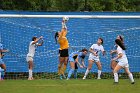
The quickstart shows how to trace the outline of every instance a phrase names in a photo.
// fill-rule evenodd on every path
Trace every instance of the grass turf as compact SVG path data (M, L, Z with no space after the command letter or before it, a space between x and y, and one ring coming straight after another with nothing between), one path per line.
M119 84L115 85L113 83L113 79L104 79L98 80L94 79L84 80L79 79L77 80L43 80L35 80L31 81L25 80L8 80L0 81L0 93L140 93L140 80L138 79L137 79L135 84L133 85L130 83L128 79L121 79L119 80Z

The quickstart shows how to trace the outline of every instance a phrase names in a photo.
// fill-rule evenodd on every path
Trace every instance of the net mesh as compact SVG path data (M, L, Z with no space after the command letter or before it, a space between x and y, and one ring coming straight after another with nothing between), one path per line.
M20 79L28 77L28 65L26 61L26 56L28 52L28 47L32 37L35 36L43 36L44 38L44 45L40 47L37 48L34 59L34 70L33 70L35 78L57 78L58 56L58 50L59 46L55 42L54 35L56 31L60 31L61 29L61 22L62 18L0 18L0 23L1 32L0 30L1 37L1 41L4 46L4 48L6 48L10 50L10 52L5 54L4 61L7 67L7 70L6 77L10 79L15 78L15 77ZM68 21L67 25L68 29L68 33L67 37L69 41L70 46L69 53L80 50L83 48L85 48L89 49L92 44L96 43L97 39L101 36L104 40L104 44L103 45L106 51L107 51L107 55L105 57L101 56L100 60L101 60L103 68L102 69L103 73L109 73L113 71L110 68L110 51L113 45L117 35L123 35L125 44L127 46L127 50L126 51L130 66L130 70L133 72L138 73L140 72L140 66L139 62L140 58L140 43L139 45L140 37L140 19L106 19L102 19L80 18L73 18ZM97 72L97 68L95 64L90 72ZM86 69L80 69L79 67L78 72L80 73L84 73ZM86 67L88 64L88 54L85 60ZM69 63L67 69L66 73L70 70ZM78 74L82 76L84 75L82 74ZM123 70L119 72L124 72Z

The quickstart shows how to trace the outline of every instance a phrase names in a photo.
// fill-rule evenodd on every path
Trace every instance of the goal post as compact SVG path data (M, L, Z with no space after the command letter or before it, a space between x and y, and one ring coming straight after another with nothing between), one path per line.
M103 78L110 78L110 74L112 71L110 68L110 52L111 48L114 44L114 40L116 39L117 35L122 35L124 38L125 45L127 46L127 50L126 51L128 59L130 66L130 70L134 73L136 73L135 77L140 77L139 73L140 71L140 66L139 62L140 58L140 45L139 40L140 42L140 14L136 15L131 15L131 13L128 15L108 15L110 14L102 15L96 15L92 14L90 15L83 15L82 13L79 15L75 13L74 14L68 15L62 13L62 15L58 14L59 15L34 15L28 14L30 15L20 14L0 14L0 38L1 42L4 46L4 48L6 48L10 50L10 52L5 54L5 56L3 60L6 64L7 68L6 78L11 79L15 78L22 79L29 77L28 76L28 65L26 61L26 56L28 52L28 47L32 37L35 36L43 36L44 38L44 42L43 46L37 48L34 59L34 70L33 70L35 78L45 78L49 79L54 78L58 78L57 72L58 64L58 51L59 45L55 43L54 35L55 33L56 32L61 30L61 25L62 17L66 16L70 19L67 24L68 32L67 37L69 41L70 48L69 49L69 53L73 53L71 52L82 50L80 49L85 48L89 49L92 44L96 43L97 39L101 36L104 40L104 44L103 45L106 51L107 51L107 55L103 58L102 54L100 59L102 63L103 68L102 69L103 74ZM80 79L84 75L85 69L80 69L79 67L78 71L79 75L78 76ZM91 72L93 74L93 73L97 73L97 69L96 65L93 65ZM88 54L85 59L86 67L88 64ZM67 74L70 68L69 63L68 64L66 74ZM122 78L124 78L127 76L122 74ZM123 70L119 72L121 73L125 72ZM94 75L88 75L91 76L89 78L93 76Z
M120 18L118 19L123 18L132 18L137 19L135 18L140 18L140 16L138 15L124 15L126 16L122 15L25 15L11 14L2 14L1 13L0 18L11 18L9 17L16 18L61 18L65 16L69 17L70 18L110 18L108 19L112 18L116 18L114 19Z

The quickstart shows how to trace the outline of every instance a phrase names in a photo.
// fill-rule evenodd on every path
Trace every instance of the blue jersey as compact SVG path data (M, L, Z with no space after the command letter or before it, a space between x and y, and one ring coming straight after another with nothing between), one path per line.
M74 52L72 53L71 53L69 57L69 61L74 62L74 61L77 57L79 59L80 58L84 59L85 57L85 55L81 52Z
M116 57L117 57L117 53L112 53L111 56L112 59ZM117 46L115 44L112 49L113 50L117 50Z
M70 54L70 58L71 57L75 58L73 59L80 58L84 59L85 57L85 55L81 52L74 52Z

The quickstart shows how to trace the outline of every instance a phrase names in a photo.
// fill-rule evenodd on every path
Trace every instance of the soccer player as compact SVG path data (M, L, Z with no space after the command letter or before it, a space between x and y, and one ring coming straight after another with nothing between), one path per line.
M63 17L62 23L62 27L61 31L55 33L55 38L56 44L58 42L60 46L59 51L59 61L58 70L58 74L60 77L60 79L63 79L63 77L66 78L64 74L67 66L68 60L68 55L69 57L68 51L69 45L66 35L67 35L67 31L66 22L69 20L65 20Z
M6 71L6 66L3 61L2 59L4 55L2 54L9 51L10 50L7 50L3 49L3 46L0 42L0 68L1 66L0 73L0 80L3 80L4 78L4 74ZM2 76L2 77L1 78L1 76Z
M86 79L86 77L91 69L94 62L95 62L98 68L98 78L96 79L101 79L100 75L101 77L101 72L102 68L101 63L99 57L100 50L104 56L105 55L105 51L102 45L103 43L103 39L102 38L98 38L97 44L93 44L90 48L89 51L90 53L88 61L89 61L88 67L83 78L84 79Z
M35 37L32 37L32 40L29 45L29 51L26 58L27 61L29 66L29 73L28 80L33 80L32 69L33 71L33 59L35 52L35 50L37 46L42 46L43 44L43 38L41 35L39 38ZM38 44L39 40L41 40L40 44L39 42Z
M118 63L114 69L113 73L114 71L114 78L115 82L113 83L118 83L118 71L122 68L124 68L125 71L128 75L131 81L131 84L134 84L134 81L132 73L129 71L129 66L127 57L125 51L126 49L124 45L120 39L116 39L115 42L117 46L117 57L116 57L112 60L115 60L113 61L118 60Z
M77 65L81 66L79 67L82 68L86 67L84 63L84 59L88 51L87 49L83 49L80 51L71 53L69 57L70 66L71 68L68 74L67 80L69 80L71 76L75 70L75 65L79 64ZM81 59L82 64L78 61ZM74 73L77 74L77 73L78 72ZM78 64L75 64L76 63Z
M117 58L117 48L116 44L115 44L112 49L110 53L111 53L111 59L115 58L116 56ZM118 60L111 60L111 68L113 71L116 66L118 62ZM123 44L124 42L124 40L122 36L120 35L118 35L116 39L118 39L122 41Z

